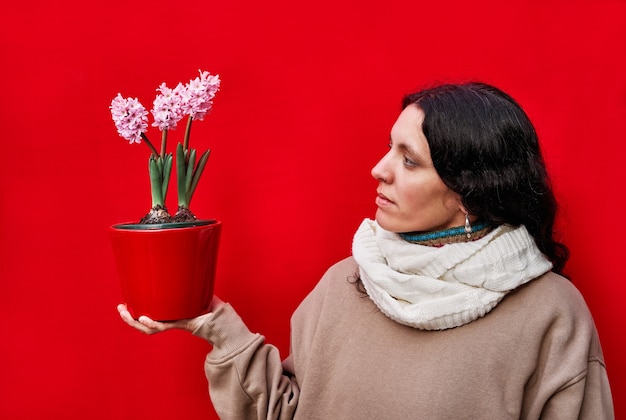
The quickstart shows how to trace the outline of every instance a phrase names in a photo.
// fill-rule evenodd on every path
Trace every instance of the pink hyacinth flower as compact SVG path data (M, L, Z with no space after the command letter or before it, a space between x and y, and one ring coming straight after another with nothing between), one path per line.
M145 132L148 126L148 121L147 117L148 113L141 103L135 98L123 98L120 93L112 100L110 108L113 121L120 136L129 141L130 144L135 143L141 143L141 134Z
M184 114L182 106L183 97L182 95L185 89L183 85L179 83L175 89L168 88L163 82L157 90L160 94L156 96L153 105L152 113L154 120L152 126L157 127L161 130L170 129L174 129L177 127L177 123L183 118Z
M208 72L200 70L200 76L192 80L185 86L183 109L184 114L191 116L195 120L203 120L207 113L209 113L212 107L212 101L220 86L220 82L219 75L212 75Z

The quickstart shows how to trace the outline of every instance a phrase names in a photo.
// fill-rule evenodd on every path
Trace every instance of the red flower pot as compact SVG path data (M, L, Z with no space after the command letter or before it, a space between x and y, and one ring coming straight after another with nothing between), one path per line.
M167 321L191 318L206 312L213 296L215 272L222 222L211 220L156 225L122 224L111 226L110 233L114 255L120 278L122 293L131 315L136 318L144 314L155 320Z

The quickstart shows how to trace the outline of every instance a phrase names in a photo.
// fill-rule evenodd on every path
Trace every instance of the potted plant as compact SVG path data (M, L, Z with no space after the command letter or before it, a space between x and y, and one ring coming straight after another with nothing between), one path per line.
M110 105L111 114L119 135L131 143L145 143L150 151L148 167L152 201L150 211L137 222L122 223L111 226L110 235L124 299L134 318L144 315L162 321L190 318L198 315L207 309L213 294L214 279L221 227L221 222L210 219L198 219L190 208L190 203L210 154L209 148L198 156L196 149L189 147L192 122L203 120L212 109L213 99L220 86L220 77L201 70L200 75L186 84L179 83L174 89L168 88L164 82L158 87L152 110L153 126L161 130L161 142L158 150L148 137L148 112L137 98L124 98L119 92ZM173 165L176 169L178 208L174 215L170 214L166 206L166 199ZM187 121L182 141L178 142L174 154L168 151L168 132L177 128L178 123L187 116Z

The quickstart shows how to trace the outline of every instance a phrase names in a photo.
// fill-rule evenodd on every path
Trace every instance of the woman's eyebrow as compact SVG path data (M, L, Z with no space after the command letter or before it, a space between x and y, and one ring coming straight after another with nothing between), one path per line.
M397 146L402 152L406 153L415 159L420 159L420 153L414 148L410 146L410 145L403 142L398 142Z
M421 156L421 153L416 149L409 144L405 142L401 141L394 142L391 133L389 136L389 144L391 145L395 145L403 152L407 153L413 157L418 158Z
M420 152L409 144L401 141L393 142L391 135L389 140L391 145L393 145L398 148L401 152L406 154L414 161L424 166L431 166L432 164L429 157Z

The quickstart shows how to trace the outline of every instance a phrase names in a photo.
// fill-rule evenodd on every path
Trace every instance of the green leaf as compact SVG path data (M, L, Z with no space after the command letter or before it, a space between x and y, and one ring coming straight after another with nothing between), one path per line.
M163 172L163 158L162 160L161 156L157 156L155 159L160 173L162 174Z
M194 171L193 178L190 188L187 194L188 196L188 202L190 202L192 197L194 193L200 178L208 160L210 153L210 149L204 152L200 158L197 166Z
M189 190L192 180L195 166L196 162L196 149L189 149L189 159L187 163L187 170L185 176L185 190L188 198L190 199Z
M172 164L173 158L171 153L165 155L164 162L164 166L162 176L162 184L161 188L163 200L164 202L166 199L171 172L172 168Z
M176 150L176 162L177 182L178 204L180 206L188 206L189 202L187 196L187 192L185 187L186 183L185 177L187 170L185 156L185 152L181 143L178 143Z
M158 162L152 155L149 159L149 169L151 189L152 207L159 205L164 206L164 201L161 190L162 172L159 167Z

